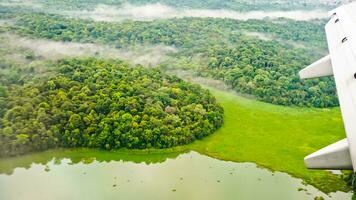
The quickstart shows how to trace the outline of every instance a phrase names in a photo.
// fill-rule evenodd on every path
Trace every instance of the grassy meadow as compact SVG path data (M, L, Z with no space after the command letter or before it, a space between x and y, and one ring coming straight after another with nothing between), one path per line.
M331 192L339 190L346 191L349 189L341 178L327 171L306 169L304 165L303 158L307 155L319 149L337 141L345 137L341 114L339 108L325 109L296 108L273 105L241 97L230 92L209 88L224 108L225 113L224 120L224 125L217 132L210 136L185 147L216 158L240 162L252 162L275 171L281 171L303 179L306 183L311 184L325 192Z

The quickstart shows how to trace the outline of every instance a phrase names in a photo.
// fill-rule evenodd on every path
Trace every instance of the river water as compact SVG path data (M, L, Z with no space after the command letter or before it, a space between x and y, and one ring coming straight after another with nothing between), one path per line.
M56 150L19 157L0 160L0 200L55 200L59 199L74 200L80 199L91 200L122 199L169 200L198 200L202 199L209 200L254 200L258 199L271 200L285 199L292 200L313 199L317 196L321 196L325 199L351 199L351 193L338 192L327 195L312 186L303 184L301 179L294 178L285 173L275 172L260 168L252 163L238 163L219 160L194 152L163 154L132 154L120 152L111 152L83 149L77 150Z

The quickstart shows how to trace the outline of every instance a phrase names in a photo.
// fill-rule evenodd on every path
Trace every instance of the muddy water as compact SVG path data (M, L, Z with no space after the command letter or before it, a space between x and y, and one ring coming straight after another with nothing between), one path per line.
M138 155L90 150L59 150L41 153L15 158L0 160L0 199L12 200L43 199L94 199L152 199L157 200L162 199L205 199L209 200L232 199L250 200L259 199L290 199L313 199L317 196L321 196L327 199L351 199L351 194L339 192L327 195L312 186L302 184L302 180L294 178L287 174L278 172L273 173L265 169L258 168L254 163L237 163L218 160L193 152L178 154L152 154Z

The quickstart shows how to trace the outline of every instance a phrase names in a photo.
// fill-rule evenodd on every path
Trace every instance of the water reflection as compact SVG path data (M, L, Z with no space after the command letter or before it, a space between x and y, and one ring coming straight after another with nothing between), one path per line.
M206 199L210 200L221 199L239 199L243 200L262 199L313 199L317 196L321 196L327 199L351 199L351 194L339 192L328 196L311 186L301 184L302 180L294 178L284 173L273 173L265 169L261 169L251 163L237 163L217 160L194 152L188 152L180 155L176 153L168 154L159 154L139 155L88 150L71 150L47 152L23 157L0 160L0 173L7 173L0 175L0 199L18 200L27 199L101 199Z
M23 156L10 158L0 159L0 174L4 174L11 175L16 168L21 168L30 169L33 164L44 165L48 163L52 163L55 165L61 165L63 160L71 160L67 164L71 165L80 163L85 164L90 164L94 162L94 161L101 162L121 161L137 163L153 164L154 163L161 163L165 161L170 158L176 158L180 153L176 152L170 153L133 153L120 151L114 152L106 151L89 149L83 148L82 149L78 148L79 149L69 149L51 150L39 153L31 154Z

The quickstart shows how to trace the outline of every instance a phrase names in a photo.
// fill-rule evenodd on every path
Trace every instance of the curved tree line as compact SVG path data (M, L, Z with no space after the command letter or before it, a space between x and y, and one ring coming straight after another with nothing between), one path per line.
M166 148L189 143L212 133L223 124L223 111L209 91L201 88L200 86L187 83L176 77L166 75L158 70L139 67L132 68L124 63L117 61L107 61L92 59L72 59L59 61L55 66L58 70L58 74L45 81L27 85L10 87L6 94L1 97L6 103L0 124L0 156L15 155L57 147L89 147L106 149L127 148Z

